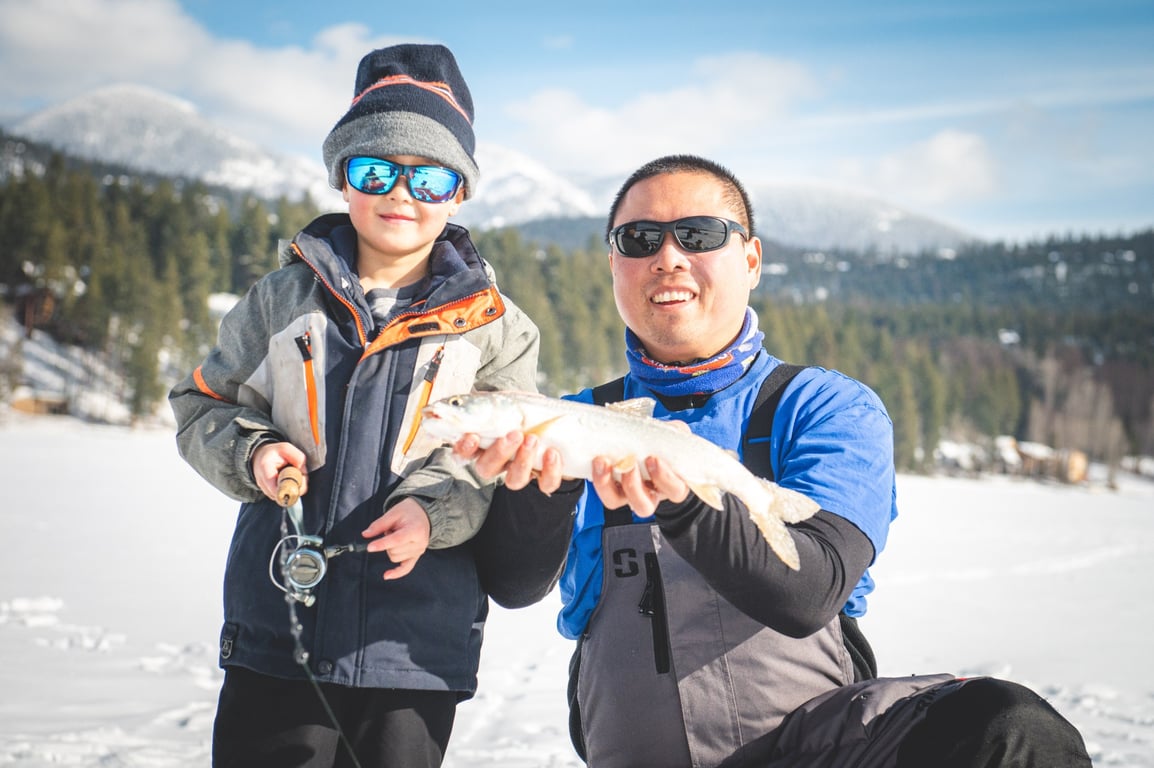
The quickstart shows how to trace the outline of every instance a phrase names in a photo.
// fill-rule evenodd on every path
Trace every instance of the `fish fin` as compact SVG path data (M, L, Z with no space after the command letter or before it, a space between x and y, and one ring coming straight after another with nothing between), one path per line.
M800 558L796 546L788 529L781 519L774 514L766 513L756 514L751 511L751 517L774 553L791 569L797 571L800 567Z
M609 403L604 406L610 409L632 415L643 417L652 417L656 402L654 399L646 397L639 397L613 403Z
M800 492L786 488L763 478L759 478L771 495L770 513L786 523L797 523L809 518L815 514L820 508L818 504Z
M723 510L723 493L721 489L714 485L701 485L689 484L690 490L709 506L716 510Z
M693 434L692 429L686 422L676 419L671 419L667 420L662 420L661 423L667 425L682 434L691 435Z
M612 468L616 473L621 474L627 473L637 466L637 460L636 456L630 454L624 456L614 463Z
M559 420L564 418L564 415L560 415L548 419L523 430L527 434L531 434L535 435L539 438L553 425Z

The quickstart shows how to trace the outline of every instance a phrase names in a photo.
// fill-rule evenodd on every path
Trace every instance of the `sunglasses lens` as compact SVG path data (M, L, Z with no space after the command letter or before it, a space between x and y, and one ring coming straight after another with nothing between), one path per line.
M415 199L428 203L443 203L452 199L459 187L461 179L457 173L449 169L437 166L417 166L411 168L411 174L409 182L410 192Z
M659 249L664 235L664 228L657 223L641 221L624 225L616 229L614 233L614 245L622 255L629 257L641 257L651 255Z
M723 247L728 239L728 229L725 221L717 218L697 216L684 218L673 222L674 233L682 248L690 252L702 252L714 250Z
M400 168L395 164L375 158L365 157L353 157L348 160L347 169L347 177L349 184L359 191L366 194L384 194L391 190L400 174Z
M624 224L611 231L611 239L617 251L625 257L640 258L654 254L659 250L665 233L672 232L681 248L686 252L699 253L720 249L727 244L731 231L744 234L745 230L738 223L711 216L691 216L671 222L640 221Z
M408 176L410 193L417 200L428 203L442 203L451 200L455 195L461 183L461 177L455 171L437 166L405 166L377 158L367 157L353 157L348 160L346 173L349 184L362 193L382 195L391 191L402 174Z

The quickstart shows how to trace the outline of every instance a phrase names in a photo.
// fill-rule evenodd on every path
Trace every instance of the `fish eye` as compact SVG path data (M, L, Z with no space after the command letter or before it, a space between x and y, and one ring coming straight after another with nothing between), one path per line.
M455 395L448 398L448 403L453 406L461 406L463 403L463 398L459 395Z

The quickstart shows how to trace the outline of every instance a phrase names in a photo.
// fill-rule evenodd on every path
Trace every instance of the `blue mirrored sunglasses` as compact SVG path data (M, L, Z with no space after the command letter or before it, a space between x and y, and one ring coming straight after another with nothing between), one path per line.
M402 176L406 178L410 194L417 200L427 203L444 203L453 199L462 181L461 176L453 170L439 166L423 165L408 166L375 157L356 156L348 159L346 167L346 179L352 187L365 194L382 195L390 192Z
M668 222L643 220L626 223L612 229L609 234L609 241L622 256L633 258L643 258L658 252L666 233L673 234L679 246L688 253L700 253L719 249L727 245L731 233L735 232L747 238L747 233L743 226L734 221L712 216L691 216Z

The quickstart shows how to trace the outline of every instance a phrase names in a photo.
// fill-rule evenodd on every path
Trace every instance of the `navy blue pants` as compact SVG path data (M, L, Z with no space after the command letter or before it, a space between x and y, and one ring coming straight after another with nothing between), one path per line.
M346 746L311 682L303 680L286 680L262 675L243 668L229 667L221 690L213 735L213 768L251 768L255 766L277 766L281 768L347 768L355 765ZM441 765L453 725L458 697L455 692L357 688L321 683L324 699L337 717L342 731L363 768L435 768Z

